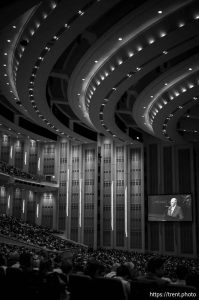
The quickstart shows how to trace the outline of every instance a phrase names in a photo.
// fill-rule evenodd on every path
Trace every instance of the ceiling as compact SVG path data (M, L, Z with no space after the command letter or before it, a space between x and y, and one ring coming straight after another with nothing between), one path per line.
M151 135L169 143L199 142L199 1L189 0L134 0L64 0L28 1L24 0L14 1L1 1L0 40L1 44L0 67L0 130L10 135L46 141L56 141L60 136L76 142L86 143L96 141L98 135L103 135L125 143L142 143L145 137Z

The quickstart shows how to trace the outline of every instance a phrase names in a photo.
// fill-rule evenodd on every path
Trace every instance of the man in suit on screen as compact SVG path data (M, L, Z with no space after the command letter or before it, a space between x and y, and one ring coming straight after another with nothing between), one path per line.
M177 198L172 198L170 201L170 206L168 207L167 216L170 218L168 219L178 220L182 220L184 218L183 214L182 209L181 207L177 205Z

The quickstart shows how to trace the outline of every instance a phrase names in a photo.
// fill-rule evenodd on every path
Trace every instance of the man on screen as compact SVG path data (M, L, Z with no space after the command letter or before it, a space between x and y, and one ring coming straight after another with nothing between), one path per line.
M177 198L172 198L170 201L170 206L168 207L167 216L168 216L170 220L171 218L175 220L182 220L184 218L183 213L181 207L177 205Z

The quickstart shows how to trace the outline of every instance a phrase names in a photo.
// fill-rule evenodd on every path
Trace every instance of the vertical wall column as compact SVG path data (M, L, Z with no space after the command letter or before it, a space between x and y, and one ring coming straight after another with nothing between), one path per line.
M8 164L14 166L15 162L14 164L15 160L15 145L16 139L12 138L10 138L9 154L9 159Z
M28 195L28 191L25 189L23 189L21 190L22 206L21 219L24 221L28 220L27 219L27 207Z
M36 208L35 217L35 224L40 226L42 222L42 209L41 196L41 192L35 192L34 196L35 195Z
M24 151L23 158L24 156L23 161L23 171L28 173L29 171L29 161L30 145L30 140L28 139L27 138L24 142Z
M43 146L44 148L44 143L39 142L38 144L38 148L37 163L37 174L39 175L43 175L43 171L44 159L44 153Z
M82 171L83 165L83 161L82 157L83 153L82 149L82 145L79 145L78 154L79 152L79 185L78 208L78 242L80 243L84 242L83 241L84 230L83 232L84 224L84 219L83 215L84 211L83 209L84 205L84 188L83 184L84 180L83 175L83 169Z
M14 187L12 186L8 186L7 189L7 208L6 213L8 216L12 216L13 208L13 203L14 191Z
M150 141L146 141L147 153L147 189L149 196L150 194L155 195L161 193L160 186L160 154L160 146L157 142L157 141L152 138L148 140ZM148 243L149 251L155 251L159 252L161 247L160 234L159 229L160 231L160 227L158 222L148 222ZM146 204L144 205L147 205L147 200L146 198Z
M71 228L71 195L72 173L72 168L71 151L71 144L68 140L67 147L67 165L66 170L67 174L66 181L66 237L69 238L70 238Z
M54 180L57 182L59 182L59 175L60 171L59 173L60 167L60 142L62 141L58 140L60 141L56 143L55 146L55 156L56 160L55 158L54 169L54 178L55 176Z
M111 248L115 248L116 246L116 153L115 148L113 144L113 141L111 141Z
M129 177L128 174L128 150L127 146L124 145L124 248L128 250L130 249L130 238L129 240L130 229L129 224L130 226L129 220L129 216L128 212L130 211L129 208L129 202L130 204L129 198L130 200L129 196L128 177Z
M53 195L53 230L58 230L58 203L57 199L58 201L58 196L59 192L57 191L56 191L52 193Z

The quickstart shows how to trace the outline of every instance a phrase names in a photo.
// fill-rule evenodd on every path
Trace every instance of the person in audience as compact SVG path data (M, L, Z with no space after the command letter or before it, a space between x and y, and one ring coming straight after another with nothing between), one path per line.
M171 284L183 285L186 285L186 277L188 276L189 272L186 266L185 266L181 264L177 265L175 272L176 276L177 279Z
M130 282L131 278L131 274L128 267L126 267L128 266L123 264L119 266L116 271L116 277L113 277L116 279L121 281L123 285L124 290L126 298L127 299L129 298L130 294L131 287Z
M137 271L135 267L135 264L132 262L125 262L124 265L125 266L127 267L129 271L130 277L129 279L131 280L135 280L137 276Z
M20 255L16 252L13 252L9 253L9 255L7 261L7 267L18 268L20 267L19 256Z
M104 268L103 264L96 260L92 257L90 257L92 258L88 260L85 270L85 275L87 275L91 277L91 278L104 277L105 273L105 266Z
M117 268L121 266L120 265L119 263L114 263L111 268L111 271L109 273L105 274L105 276L103 277L108 278L115 278L117 275Z
M144 280L149 280L154 281L159 284L166 284L167 282L167 281L161 278L163 276L164 272L164 268L163 268L165 261L163 258L155 257L154 257L150 259L147 264L147 271L145 275L137 279Z

